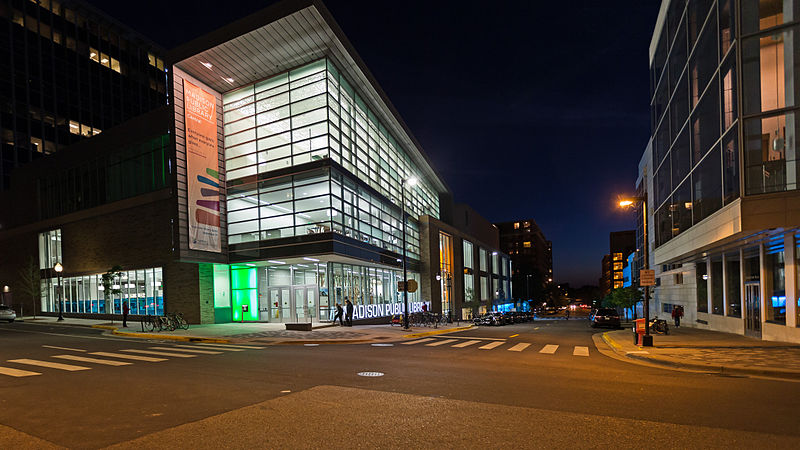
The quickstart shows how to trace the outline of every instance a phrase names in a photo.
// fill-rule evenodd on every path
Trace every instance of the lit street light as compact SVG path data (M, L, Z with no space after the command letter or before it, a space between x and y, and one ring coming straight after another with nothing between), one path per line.
M418 180L416 177L412 176L403 181L401 188L401 195L402 239L403 252L402 254L403 276L403 283L404 287L403 291L404 309L404 324L403 326L405 330L409 330L409 318L408 295L407 263L406 248L406 221L405 188L406 184L410 187L416 186Z
M63 270L63 265L59 262L57 262L54 267L54 269L58 275L58 307L59 311L58 312L58 316L57 320L62 321L64 320L62 312L63 308L62 305L62 301L61 274Z
M619 200L619 207L626 208L641 202L643 214L643 248L644 270L649 269L647 223L647 202L646 195L633 197L623 198ZM645 322L645 334L642 341L642 346L653 346L653 339L649 332L649 286L644 286L644 301L643 305ZM640 273L640 287L641 285L641 271Z

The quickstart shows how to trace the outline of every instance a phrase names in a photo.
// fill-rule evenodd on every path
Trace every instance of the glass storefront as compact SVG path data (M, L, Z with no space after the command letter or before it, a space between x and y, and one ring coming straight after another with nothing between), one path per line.
M61 300L64 313L107 314L122 314L122 304L127 301L132 315L164 315L163 280L162 267L152 268L124 271L114 279L109 295L104 295L105 288L103 284L102 274L68 277L61 277L60 282L62 295ZM41 280L42 291L41 308L42 312L58 313L59 285L59 278L46 278Z
M725 258L725 262L726 280L727 284L726 289L726 297L728 305L728 316L735 317L741 317L741 288L740 265L739 251L726 253Z
M782 236L780 240L765 244L765 275L764 279L766 296L765 320L774 323L785 324L786 320L786 303L784 261L784 246Z

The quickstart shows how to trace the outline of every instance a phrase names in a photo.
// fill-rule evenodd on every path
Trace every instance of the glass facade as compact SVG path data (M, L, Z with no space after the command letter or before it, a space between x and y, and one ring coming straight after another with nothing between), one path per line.
M441 276L440 285L442 313L449 316L452 312L453 304L453 269L454 265L453 246L453 237L448 234L439 232L439 256L440 263L439 272Z
M765 274L764 279L766 296L765 300L766 302L765 317L766 321L775 323L786 324L786 306L784 245L782 235L779 240L765 244L765 262L764 260Z
M236 180L329 157L393 203L399 203L401 186L408 177L421 174L418 168L370 107L330 61L323 59L226 94L223 98L227 180ZM415 216L427 214L438 219L438 194L423 177L417 185L406 192L406 203L409 212Z
M653 136L655 233L656 247L663 244L739 197L739 171L736 141L738 118L736 87L737 83L735 66L737 47L734 30L735 2L728 0L714 1L674 1L670 3L665 24L651 66L651 111Z
M57 263L62 262L62 252L61 248L62 238L60 229L56 229L47 232L39 233L39 269L53 269Z
M728 305L728 310L727 315L733 317L741 317L741 305L742 303L741 292L740 259L738 250L734 252L726 253L725 258L726 284L726 298Z
M228 238L230 244L331 232L337 233L398 253L402 253L402 226L400 208L341 173L335 169L323 168L317 170L260 181L250 180L230 183L227 193L228 217ZM419 228L415 219L409 217L406 228L406 250L410 257L419 259Z
M707 263L705 261L696 263L696 274L697 296L697 312L708 313L708 280Z
M62 297L63 312L70 313L122 314L122 304L127 301L132 315L164 315L163 278L162 267L122 271L121 276L115 279L111 289L118 292L105 297L102 274L67 277L60 278ZM41 312L58 312L59 286L59 278L47 278L41 280L42 287Z

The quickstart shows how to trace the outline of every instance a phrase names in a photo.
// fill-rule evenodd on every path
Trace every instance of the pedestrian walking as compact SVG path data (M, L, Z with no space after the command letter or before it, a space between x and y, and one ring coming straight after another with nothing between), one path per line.
M124 301L122 306L123 318L123 327L127 327L127 319L129 312L129 306L127 301Z
M340 324L340 326L344 326L343 315L343 309L340 303L336 303L336 312L335 316L333 320L334 325L338 317L338 319Z
M352 327L352 323L354 307L352 303L351 303L349 299L345 298L346 304L346 320L347 326Z
M680 321L682 316L683 318L683 307L681 306L674 306L672 312L672 318L674 319L675 327L680 327Z

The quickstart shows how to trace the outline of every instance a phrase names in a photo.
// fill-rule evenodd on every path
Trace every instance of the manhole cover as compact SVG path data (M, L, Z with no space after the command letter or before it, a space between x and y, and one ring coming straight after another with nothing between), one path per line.
M395 344L387 343L374 343L370 345L372 346L381 347L390 347L394 345Z
M320 345L321 344L311 343L308 343L304 344L304 346L311 347L315 347Z
M384 376L384 373L380 372L359 372L357 375L364 377L379 377Z

